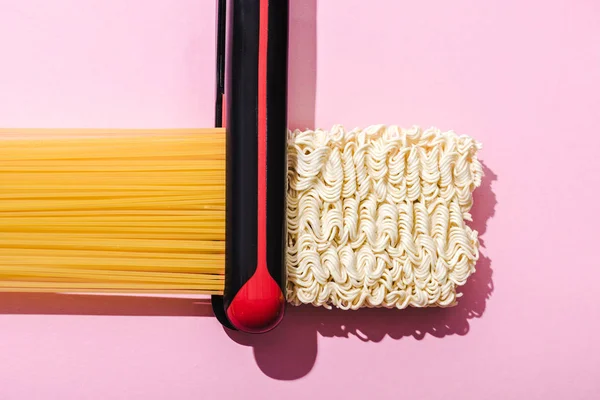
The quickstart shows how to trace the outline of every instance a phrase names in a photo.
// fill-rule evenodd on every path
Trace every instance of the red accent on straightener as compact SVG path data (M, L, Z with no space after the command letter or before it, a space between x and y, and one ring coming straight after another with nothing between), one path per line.
M265 268L258 268L256 272L242 287L230 304L226 311L227 317L231 324L241 331L252 333L263 333L269 331L279 324L284 315L285 298L279 286Z
M227 316L229 320L237 329L251 333L261 333L271 330L282 320L284 312L285 300L282 290L269 273L267 266L267 161L267 57L268 41L268 22L269 0L260 0L259 29L258 80L258 191L257 267L255 273L242 287L230 304L227 310Z
M258 268L267 268L266 219L267 175L266 173L267 157L266 153L267 143L267 63L268 37L268 14L269 0L260 0L259 29L258 75L258 214L258 228L257 247L258 251L257 258Z

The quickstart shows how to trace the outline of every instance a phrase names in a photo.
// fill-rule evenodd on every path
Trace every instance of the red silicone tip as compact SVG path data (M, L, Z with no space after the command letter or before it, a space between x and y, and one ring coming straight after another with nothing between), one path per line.
M285 303L285 298L280 288L268 273L262 272L259 268L256 274L248 280L236 295L230 304L227 310L227 316L232 325L239 330L248 333L264 333L273 329L280 323L284 315Z

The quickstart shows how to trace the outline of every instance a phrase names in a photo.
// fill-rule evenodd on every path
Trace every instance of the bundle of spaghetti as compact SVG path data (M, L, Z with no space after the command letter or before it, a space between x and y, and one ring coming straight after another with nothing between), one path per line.
M223 287L225 224L225 138L221 129L194 130L143 130L129 131L76 130L10 131L0 132L0 267L0 291L97 292L220 293Z
M472 193L480 185L483 172L476 155L481 146L470 137L432 128L424 131L417 127L402 130L396 126L376 126L348 131L336 125L331 131L296 131L290 133L288 188L288 302L346 309L366 307L404 308L408 307L453 306L460 295L457 290L474 271L479 254L478 233L464 223L471 219Z

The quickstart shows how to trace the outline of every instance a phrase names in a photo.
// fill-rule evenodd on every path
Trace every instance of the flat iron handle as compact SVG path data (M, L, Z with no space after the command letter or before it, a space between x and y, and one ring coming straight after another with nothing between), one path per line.
M286 237L286 214L287 140L287 68L288 46L288 0L230 0L227 6L227 30L225 69L225 122L227 138L226 253L225 283L223 306L227 320L236 329L252 333L262 333L274 328L282 319L285 307L286 274L285 261Z

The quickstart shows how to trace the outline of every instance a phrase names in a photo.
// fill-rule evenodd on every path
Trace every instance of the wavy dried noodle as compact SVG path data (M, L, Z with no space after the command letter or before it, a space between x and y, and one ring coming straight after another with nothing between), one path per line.
M301 304L348 309L367 307L403 308L454 305L458 299L457 287L464 285L474 270L479 254L478 233L464 223L471 220L472 192L481 184L482 168L476 156L482 146L470 137L432 128L423 131L417 127L409 129L379 125L348 132L338 125L330 131L290 131L288 177L288 301L296 305Z

